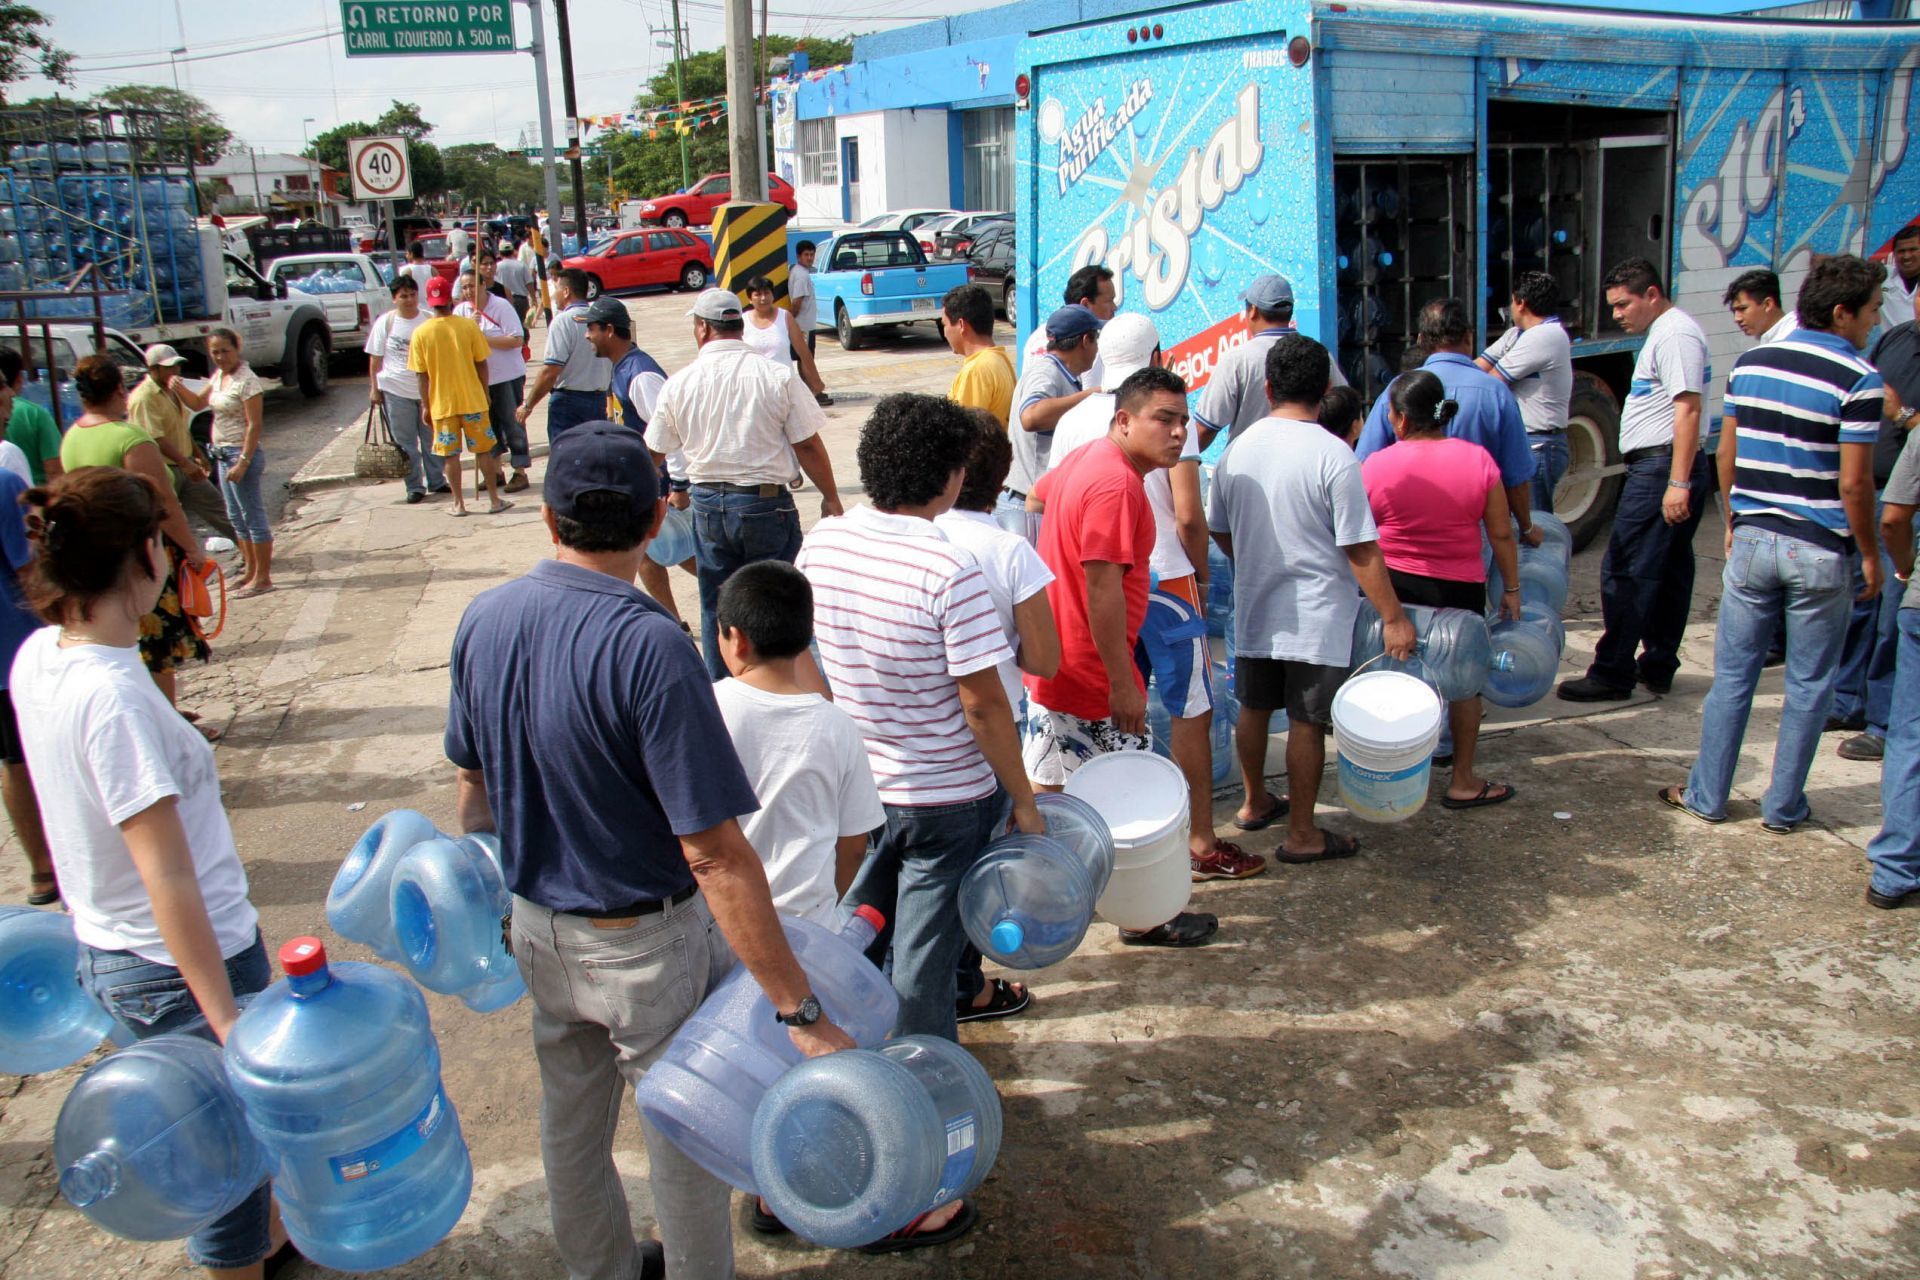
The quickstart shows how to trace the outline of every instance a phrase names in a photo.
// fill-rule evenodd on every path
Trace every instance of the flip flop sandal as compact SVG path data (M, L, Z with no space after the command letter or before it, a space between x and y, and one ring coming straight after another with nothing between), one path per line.
M488 513L496 515L503 513L511 509L516 505L512 502L503 500L499 505L489 508Z
M36 907L50 905L61 900L57 877L54 873L32 873L30 883L34 886L47 885L47 889L35 887L26 899L27 905Z
M1218 918L1210 913L1191 913L1183 912L1165 923L1152 929L1137 932L1120 930L1120 940L1124 945L1181 948L1202 945L1211 939L1218 930Z
M1441 801L1443 808L1451 810L1462 810L1499 804L1511 799L1517 794L1514 788L1505 784L1499 784L1503 789L1496 795L1492 790L1495 785L1491 780L1485 782L1477 795L1468 799L1460 799L1443 795Z
M946 1226L932 1232L917 1232L917 1227L929 1215L924 1214L915 1219L900 1230L860 1248L861 1252L871 1254L896 1253L948 1243L970 1231L978 1223L978 1214L971 1201L963 1202L960 1210Z
M755 1196L751 1202L750 1228L757 1233L770 1236L789 1234L791 1230L777 1216L762 1209L759 1197Z
M1684 803L1680 788L1670 786L1660 789L1657 793L1659 799L1669 807L1705 823L1712 825L1724 824L1728 819L1724 817L1716 818L1694 811Z
M467 508L448 508L446 513L449 517L456 518L461 518L468 517L471 513Z
M1274 802L1274 806L1268 813L1259 817L1243 820L1236 817L1233 821L1233 827L1243 832L1255 832L1265 829L1278 820L1287 816L1290 810L1290 797L1274 797L1271 792L1266 792L1264 797Z
M956 1001L956 1019L958 1023L992 1020L1013 1016L1023 1012L1032 1002L1031 989L1017 990L1015 984L1004 979L995 978L990 985L991 996L987 1005L977 1006L970 1000Z
M1359 852L1360 840L1320 829L1326 844L1321 851L1305 854L1291 854L1283 847L1275 850L1273 856L1276 861L1291 865L1299 865L1350 858Z

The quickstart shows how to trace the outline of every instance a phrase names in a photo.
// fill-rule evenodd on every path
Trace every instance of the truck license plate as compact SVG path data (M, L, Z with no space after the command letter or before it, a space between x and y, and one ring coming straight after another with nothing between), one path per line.
M922 297L913 299L912 308L916 311L933 311L937 305L936 300L930 297Z

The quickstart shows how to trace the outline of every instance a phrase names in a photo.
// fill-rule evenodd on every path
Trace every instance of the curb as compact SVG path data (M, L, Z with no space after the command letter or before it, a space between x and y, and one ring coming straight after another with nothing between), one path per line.
M329 448L284 484L289 493L301 494L365 483L377 484L384 482L355 475L351 469L344 472L319 470L319 467L338 465L326 455ZM549 450L548 442L543 441L529 445L530 458L546 457Z

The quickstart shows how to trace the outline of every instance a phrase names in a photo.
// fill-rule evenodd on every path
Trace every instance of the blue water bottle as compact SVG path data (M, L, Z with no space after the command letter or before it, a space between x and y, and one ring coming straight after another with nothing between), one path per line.
M62 1195L96 1225L127 1240L156 1241L186 1238L237 1208L269 1176L266 1153L247 1126L241 1104L228 1083L219 1045L187 1033L173 1033L138 1042L103 1059L80 1077L62 1106L55 1126L54 1155Z
M695 536L691 509L680 509L668 505L657 534L647 545L647 556L657 564L668 567L676 566L693 557L695 550Z
M957 895L961 924L972 944L993 961L1010 968L1037 969L1065 960L1077 948L1093 918L1094 906L1113 872L1114 850L1108 825L1086 801L1060 793L1041 793L1034 797L1047 826L1043 836L1015 832L992 842L963 878Z
M1003 1118L999 1098L985 1070L959 1045L934 1037L908 1036L873 1051L853 1050L808 1060L786 1074L760 1104L753 1126L753 1166L761 1192L776 1217L804 1238L828 1247L857 1247L897 1231L924 1214L974 1191L992 1168L1002 1139Z
M442 836L433 823L423 815L410 809L396 809L376 820L351 848L334 878L325 904L328 923L339 936L367 945L381 958L402 963L404 958L394 934L391 895L392 876L401 858L419 843Z
M79 951L70 918L63 913L9 906L0 908L0 1072L23 1075L53 1071L76 1062L98 1047L116 1028L113 1017L79 984L76 974Z
M287 976L254 998L235 1023L224 1050L228 1077L246 1112L248 1125L268 1154L283 1220L300 1254L320 1265L348 1272L391 1268L419 1256L443 1239L458 1221L471 1194L472 1168L456 1115L442 1088L438 1053L424 999L412 982L380 966L343 962L330 966L320 940L304 936L285 943L278 957Z
M486 1013L511 1005L526 993L525 983L505 943L502 920L511 909L511 896L503 877L497 836L476 833L457 839L438 837L417 844L400 858L391 878L391 914L396 944L409 974L426 989L457 996L477 1012Z
M1559 650L1547 624L1552 621L1536 614L1532 619L1496 622L1490 629L1492 658L1482 695L1493 705L1511 708L1530 706L1545 696L1552 688L1559 674Z
M1363 600L1356 618L1353 637L1352 664L1354 668L1378 658L1378 668L1404 671L1428 682L1446 702L1465 700L1481 692L1492 657L1486 619L1469 611L1408 605L1402 607L1417 632L1415 659L1407 662L1385 657L1382 620L1370 602Z

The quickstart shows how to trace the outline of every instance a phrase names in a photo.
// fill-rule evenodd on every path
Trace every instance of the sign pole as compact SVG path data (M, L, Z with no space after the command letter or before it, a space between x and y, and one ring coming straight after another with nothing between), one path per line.
M544 194L548 216L554 226L558 226L560 206L546 52L542 0L522 0L527 4L531 22L531 41L529 49L534 61L536 92L539 118ZM548 246L549 253L558 251L556 246Z
M568 0L554 0L557 36L560 58L568 153L576 215L576 252L583 252L588 236L584 174L580 154L580 133L571 50Z
M725 0L726 84L728 103L729 155L731 170L731 198L736 201L765 202L766 182L758 139L758 114L753 91L755 77L752 0Z

